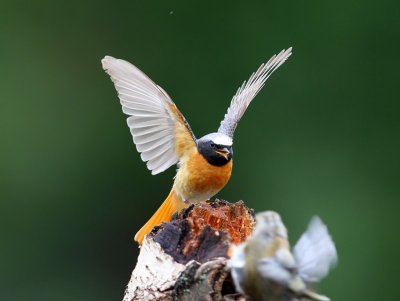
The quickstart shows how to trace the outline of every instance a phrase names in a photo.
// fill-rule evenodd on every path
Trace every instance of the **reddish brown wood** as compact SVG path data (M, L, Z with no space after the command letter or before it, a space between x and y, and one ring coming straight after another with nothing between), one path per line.
M223 257L228 258L228 250L231 243L237 244L242 242L250 235L255 223L253 211L247 208L242 201L233 204L225 201L217 200L215 201L209 201L203 204L192 205L175 215L169 223L165 223L155 228L150 235L155 241L159 243L164 251L175 259L179 263L185 264L191 260L195 260L200 263L206 262L214 258Z
M126 291L124 301L143 300L224 300L228 301L239 300L245 300L243 296L236 294L227 265L228 251L231 244L238 244L242 242L251 234L255 224L254 212L245 206L242 201L233 204L222 200L215 200L200 204L192 205L173 216L170 222L159 225L145 238L138 261Z

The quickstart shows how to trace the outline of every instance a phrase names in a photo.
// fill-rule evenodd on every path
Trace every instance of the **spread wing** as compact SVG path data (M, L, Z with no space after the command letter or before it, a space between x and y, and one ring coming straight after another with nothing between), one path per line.
M269 77L278 67L282 65L291 54L292 48L290 47L289 49L281 51L278 55L274 55L266 64L262 64L256 72L252 74L247 82L245 81L237 91L232 100L224 119L221 123L218 132L228 135L232 138L237 124L243 115L250 103L262 88Z
M135 66L126 61L107 56L102 61L103 68L110 76L118 93L123 112L128 115L127 122L137 149L141 153L141 157L153 175L162 172L179 161L182 156L190 149L195 149L196 145L195 138L188 124L185 119L166 92Z
M318 217L314 217L311 221L305 233L300 238L294 247L293 252L297 264L300 277L307 282L317 282L326 276L331 268L336 264L338 259L336 249L331 237L326 227Z

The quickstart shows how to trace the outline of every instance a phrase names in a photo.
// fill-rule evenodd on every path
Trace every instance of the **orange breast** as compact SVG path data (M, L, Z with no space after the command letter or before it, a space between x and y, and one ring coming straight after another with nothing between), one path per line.
M222 166L214 166L207 162L205 158L201 154L196 151L190 157L179 169L174 184L176 191L182 195L188 202L204 201L216 194L224 187L230 178L232 170L232 159L226 164Z

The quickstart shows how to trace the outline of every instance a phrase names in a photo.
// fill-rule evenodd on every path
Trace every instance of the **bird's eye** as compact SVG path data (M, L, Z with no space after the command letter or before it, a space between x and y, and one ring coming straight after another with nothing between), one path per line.
M214 148L217 146L213 143L211 143L211 147Z

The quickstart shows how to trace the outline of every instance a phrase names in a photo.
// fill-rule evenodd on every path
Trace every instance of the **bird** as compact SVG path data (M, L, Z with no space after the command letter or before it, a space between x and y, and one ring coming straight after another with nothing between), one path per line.
M243 243L233 247L232 254L228 264L230 268L233 281L238 292L248 296L254 301L296 301L301 300L330 301L328 297L316 293L310 289L311 285L317 283L329 273L330 269L337 264L338 258L335 245L324 223L316 215L312 218L307 229L291 251L286 228L279 214L273 211L267 211L256 214L256 226L251 236Z
M257 71L251 74L250 78L241 85L232 99L229 107L217 131L207 134L197 140L189 124L165 90L152 81L149 77L135 66L127 61L109 56L105 56L102 60L102 67L111 78L117 92L123 112L128 115L127 122L138 152L150 171L154 175L161 173L176 163L178 167L170 193L160 207L142 228L136 234L134 239L140 246L145 236L157 225L170 220L172 215L191 204L207 201L221 190L227 183L231 176L233 160L233 136L237 125L250 103L262 88L270 75L286 61L292 53L292 48L288 48L273 56L265 63L260 66Z

